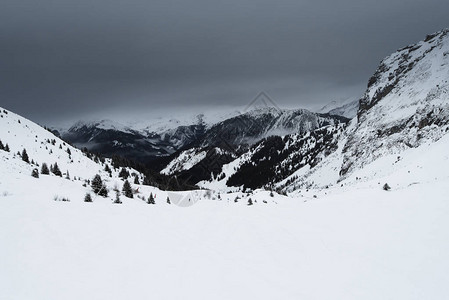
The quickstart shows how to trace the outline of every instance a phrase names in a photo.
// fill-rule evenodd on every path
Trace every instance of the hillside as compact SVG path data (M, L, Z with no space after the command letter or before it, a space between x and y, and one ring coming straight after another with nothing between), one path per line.
M124 181L119 175L122 168L115 167L111 159L100 158L88 152L84 152L66 143L47 130L32 122L0 107L0 140L4 145L8 145L10 152L0 150L0 162L1 182L3 189L2 193L6 195L13 195L24 189L35 192L30 194L40 198L60 200L64 198L71 200L75 197L80 200L84 199L85 193L90 193L103 202L103 197L93 194L90 183L96 174L100 175L109 193L104 200L111 201L115 200L114 188L121 190ZM141 185L145 180L145 176L134 169L126 168L127 173L132 176L128 179L133 183L136 179L140 183L132 188L139 188L144 193L159 192L156 188ZM52 172L47 175L41 173L44 162L49 169L56 163L61 172L60 177ZM22 153L25 148L30 162L25 162L22 158ZM35 168L37 171L39 178L30 177ZM109 168L110 172L105 170Z

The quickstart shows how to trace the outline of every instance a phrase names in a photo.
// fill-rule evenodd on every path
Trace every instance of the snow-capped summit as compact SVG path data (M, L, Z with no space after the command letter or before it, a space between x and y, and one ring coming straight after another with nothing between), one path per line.
M319 114L311 112L305 109L279 109L268 107L266 108L252 110L244 113L216 124L207 131L201 145L204 146L216 145L223 141L231 145L251 145L269 136L281 136L298 133L302 134L328 125L335 125L341 123L346 123L348 119L338 116L331 116L327 114Z
M69 131L74 131L79 130L84 127L89 128L96 128L104 130L113 130L125 132L131 132L133 131L130 127L125 125L118 122L107 119L103 119L105 120L95 121L79 121L69 128Z

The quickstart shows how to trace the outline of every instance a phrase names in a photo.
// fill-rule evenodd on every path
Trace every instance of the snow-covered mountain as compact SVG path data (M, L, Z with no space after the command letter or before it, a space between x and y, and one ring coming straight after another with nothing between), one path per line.
M179 148L191 143L199 137L204 131L204 124L196 124L185 126L184 125L159 133L133 129L128 126L106 120L96 122L79 122L62 133L62 138L81 148L85 147L92 151L100 153L107 156L120 155L140 161L146 162L156 157L167 156L173 153Z
M199 183L202 187L217 188L224 190L235 190L231 187L254 188L273 186L281 190L289 191L316 186L324 187L334 185L351 175L360 172L364 166L383 158L393 156L395 161L402 158L408 151L423 145L435 142L449 132L449 44L448 29L426 37L424 41L406 47L385 58L369 82L367 90L361 100L357 115L347 126L336 123L326 124L309 120L319 120L320 115L289 111L273 116L278 111L270 111L256 114L257 123L268 124L256 136L278 135L283 137L277 138L268 138L254 144L250 149L236 153L234 161L215 159L220 162L221 169L216 170L210 178ZM244 142L245 135L238 129L219 124L217 132L229 132L234 141ZM343 113L355 110L359 105L352 101L339 108L332 108L329 113L336 112ZM315 126L301 128L301 121L289 122L296 113ZM188 152L184 152L172 161L171 174L177 174L173 167L180 158L187 160ZM186 169L178 168L178 174L187 174ZM252 126L246 126L251 130L258 131ZM284 132L276 132L278 128L283 128ZM202 150L198 148L195 153Z
M337 150L325 160L310 170L298 170L296 175L300 177L287 185L286 190L295 190L309 185L325 186L339 182L347 178L358 178L371 179L394 170L393 166L398 164L410 171L415 168L413 160L406 159L409 155L414 158L416 151L427 151L418 149L432 148L434 143L449 133L449 30L446 29L426 37L424 41L406 47L385 58L369 81L367 90L361 100L357 118L353 119L342 136ZM370 168L369 177L365 171Z
M303 134L328 125L336 125L342 123L346 123L349 119L338 116L331 116L328 114L317 114L304 109L285 110L269 107L249 111L233 118L228 119L212 126L205 134L205 136L201 142L201 146L214 146L219 145L223 142L232 146L243 145L252 145L265 138L271 136L281 136L298 133Z
M110 161L103 163L94 161L93 159L88 158L86 154L63 141L48 131L36 124L18 115L4 109L0 109L0 139L3 144L9 144L10 152L1 151L2 169L10 169L9 173L15 173L11 168L21 173L26 173L27 176L31 174L32 170L36 168L40 171L43 163L47 163L48 167L56 162L65 177L67 172L71 178L78 178L82 181L90 179L97 173L109 176L104 170L106 163L110 165ZM24 162L21 156L23 149L26 150L30 163Z
M268 136L275 135L282 135L294 133L304 133L324 126L347 122L346 118L335 115L313 113L303 109L291 110L283 110L267 107L266 108L251 110L245 113L224 115L230 117L216 123L211 123L215 118L209 118L207 122L205 116L201 114L192 119L184 120L184 123L171 119L166 123L160 122L155 125L142 126L142 124L126 125L108 120L93 122L79 122L61 133L63 139L68 141L79 147L84 147L107 156L120 155L146 163L160 157L167 157L179 150L195 147L217 147L228 150L253 144Z
M141 195L160 192L157 188L142 184L147 181L146 175L132 168L116 166L113 160L99 157L89 152L82 151L74 147L57 137L51 132L25 118L0 107L0 183L3 189L3 193L10 195L17 193L21 189L26 188L36 192L36 196L42 197L51 194L56 199L76 197L83 200L86 193L90 193L102 201L114 201L116 196L114 190L121 190L123 185L123 176L120 176L120 171L125 170L134 189L139 189L142 193ZM92 193L91 182L95 175L100 175L104 188L109 191L108 196L104 198ZM44 170L44 163L48 168L48 175ZM52 172L56 165L60 172ZM31 176L33 172L35 177Z
M357 114L359 107L359 98L349 98L342 101L337 101L335 100L322 107L321 109L316 112L321 113L326 113L331 115L342 116L347 118L350 119L354 118Z
M349 136L347 143L343 152L344 158L341 174L346 175L356 168L360 168L386 154L399 154L404 150L417 147L423 144L436 141L448 132L449 116L449 30L444 30L428 37L423 41L406 47L389 56L382 61L376 72L370 80L366 91L360 102L357 124Z

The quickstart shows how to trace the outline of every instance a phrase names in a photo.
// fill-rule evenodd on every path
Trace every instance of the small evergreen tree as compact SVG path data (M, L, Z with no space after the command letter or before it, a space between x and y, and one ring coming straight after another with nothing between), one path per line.
M103 184L101 189L100 190L98 194L99 195L103 197L107 197L108 195L109 190L107 189L106 185Z
M3 144L1 140L0 141L0 150L5 150L5 146Z
M119 177L125 180L129 177L129 172L124 168L123 167L119 173Z
M57 176L62 177L62 174L57 163L55 161L55 163L51 168L52 173L56 175Z
M120 199L120 193L117 189L116 192L116 197L113 203L118 204L122 204L122 203Z
M125 182L124 182L122 190L125 196L129 198L133 198L133 194L131 186L129 182L127 181L129 180L125 180Z
M4 149L6 152L10 152L10 149L8 144L6 144L4 148Z
M31 176L37 178L39 178L39 174L38 169L37 170L36 168L32 170Z
M147 202L149 204L155 204L155 200L153 195L151 192Z
M92 188L94 193L96 194L100 194L99 193L103 187L103 183L101 178L100 175L96 174L92 180L91 185Z
M170 198L167 196L167 200L166 198L167 204L171 204Z
M140 185L139 179L137 175L134 177L134 184L139 185Z
M70 177L69 172L67 169L66 176L65 178L68 180L70 180Z
M105 168L104 170L111 175L112 171L110 168L108 164L107 165L106 163Z
M69 155L71 155L71 151L68 147L66 151Z
M253 203L253 202L251 198L248 199L248 204L249 206L254 204Z
M23 149L21 156L23 161L27 163L29 163L29 159L26 149Z
M49 169L46 163L43 163L41 169L41 174L45 175L49 175Z
M387 191L391 190L391 187L387 184L389 183L385 183L383 186L383 190Z
M148 177L145 176L143 180L143 184L142 182L143 185L148 185L146 186L151 185L151 183Z
M274 194L272 190L270 192L270 197L274 197Z
M93 202L92 199L91 195L89 194L91 193L86 193L85 197L84 198L84 202Z

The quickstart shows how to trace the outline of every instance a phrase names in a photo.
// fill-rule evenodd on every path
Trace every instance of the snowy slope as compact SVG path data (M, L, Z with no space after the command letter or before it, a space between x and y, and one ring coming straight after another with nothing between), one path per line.
M49 166L56 162L63 173L69 171L70 176L80 177L83 179L91 179L95 174L104 172L102 166L89 159L79 150L67 144L48 131L36 124L24 118L2 108L0 108L0 139L4 144L8 142L11 152L0 151L0 155L3 168L13 167L29 175L34 167L40 170L40 166L45 163ZM30 161L32 160L36 163L35 165L27 164L16 154L26 148ZM54 145L51 141L54 140Z
M88 203L81 202L83 193L75 183L65 180L52 191L45 187L54 186L50 178L35 179L25 174L11 175L0 170L1 181L0 191L10 191L0 195L0 298L13 300L94 299L259 299L446 299L449 295L448 282L449 254L448 191L449 177L432 180L431 174L423 173L427 180L405 187L386 192L377 186L373 187L361 184L334 189L332 195L326 195L324 191L310 191L293 199L274 197L278 205L262 203L264 199L272 199L266 192L252 196L258 202L249 207L242 200L238 203L224 199L220 201L201 201L186 210L168 205L148 206L141 201L130 200L121 205L114 205L103 199ZM55 192L64 194L71 198L72 202L58 202L51 199ZM18 189L10 185L16 175L28 189ZM390 183L403 178L399 175L388 178ZM40 185L34 184L37 180L43 180Z
M333 115L342 116L347 118L350 119L354 118L357 114L359 106L359 98L349 98L344 100L340 101L335 100L322 107L321 109L316 112L321 113L327 113L331 115Z
M91 180L97 173L101 176L110 191L117 186L121 189L123 183L118 177L119 170L112 167L111 160L107 158L104 162L90 158L80 150L67 144L51 133L38 125L10 111L0 108L0 139L2 143L9 145L10 152L0 150L0 168L2 173L0 179L2 185L6 188L3 192L11 194L26 186L24 179L30 180L37 185L42 185L46 189L62 190L58 187L66 186L72 190L77 190L76 195L83 199L86 192L91 192L90 186L85 187L86 181ZM63 175L59 177L51 173L47 175L40 174L40 178L31 178L32 169L37 169L40 173L43 162L49 167L56 162ZM30 163L24 162L19 154L25 149L29 157ZM137 174L140 182L144 180L144 175L133 169L128 169L129 173ZM111 169L111 176L105 171L106 163ZM59 194L55 192L54 196L64 197L66 193ZM114 193L110 193L109 200L114 199Z
M184 151L167 165L160 173L162 174L169 175L186 170L188 170L198 163L206 157L206 151L202 151L195 148L193 148L188 150Z
M331 115L336 115L345 117L349 119L350 119L354 118L357 114L359 107L359 99L355 100L352 101L352 102L345 104L339 107L333 109L328 112Z

